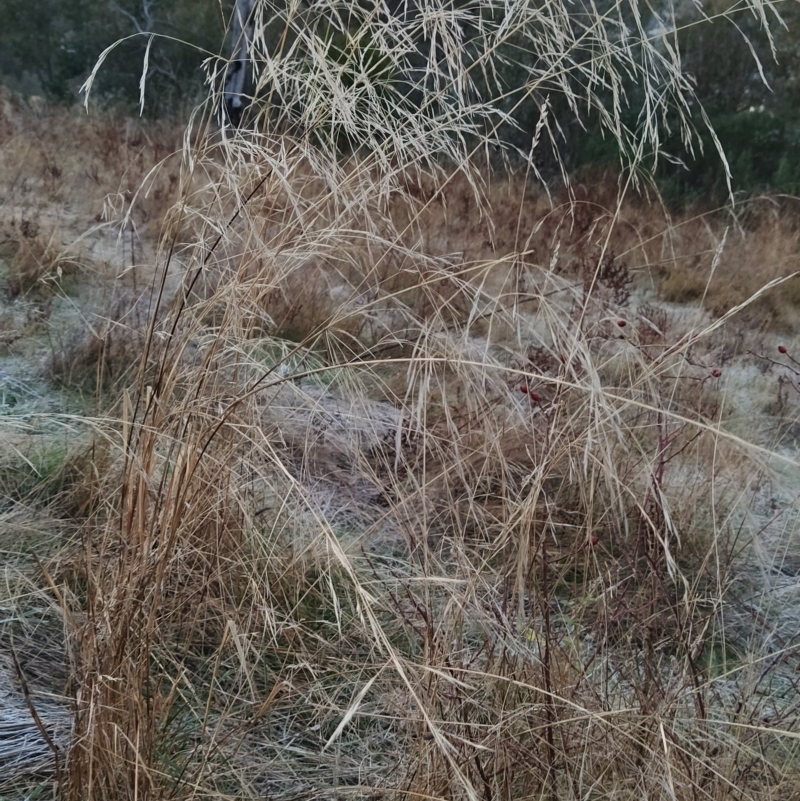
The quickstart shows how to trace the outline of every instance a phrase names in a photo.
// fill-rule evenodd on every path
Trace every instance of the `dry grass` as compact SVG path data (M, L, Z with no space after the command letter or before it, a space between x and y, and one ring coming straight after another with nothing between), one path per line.
M678 234L680 239L689 236L698 243L695 252L661 268L660 294L666 301L683 302L699 301L717 317L751 298L766 282L794 274L800 266L796 217L797 198L758 197L740 204L737 214L731 215L724 236L720 235L721 224L709 225L703 217L690 221L686 227L690 232ZM779 331L793 331L800 282L794 278L782 285L780 291L769 293L750 305L747 314L751 322L760 327L770 327ZM703 268L702 255L712 249L721 251L712 271Z
M80 688L66 789L111 797L167 794L325 796L343 792L498 797L556 794L571 797L790 797L795 780L792 731L795 713L792 639L777 633L773 601L753 605L754 545L781 556L746 516L770 470L763 436L749 445L724 432L722 407L738 400L711 371L734 369L724 332L706 314L662 307L648 286L648 243L619 239L620 253L587 271L603 218L586 223L550 206L536 189L518 211L519 230L538 232L515 249L508 218L516 188L494 190L491 200L507 230L492 230L469 205L470 190L454 178L444 204L433 202L400 239L391 237L409 213L395 200L366 245L353 222L329 221L329 201L301 163L288 178L305 209L322 209L306 228L272 186L244 207L196 281L189 261L190 300L178 294L148 337L143 395L123 394L119 420L96 421L120 453L80 481L81 548L60 555L38 579L65 609L73 694ZM30 470L18 499L41 506L50 492ZM75 369L105 370L98 351L68 348ZM459 208L472 218L459 253L446 222ZM792 505L780 503L772 525L791 533ZM120 329L130 371L138 342ZM774 419L790 420L796 403L789 395Z
M773 469L764 438L744 442L725 430L723 407L737 400L713 371L733 371L723 326L697 309L686 314L641 299L643 277L609 256L587 272L590 237L564 246L570 269L539 261L529 243L510 255L469 259L440 244L442 206L414 219L424 237L393 233L404 218L393 206L381 213L366 242L358 216L341 220L328 193L301 163L242 207L218 248L214 227L206 234L212 256L185 272L191 295L178 294L150 337L144 392L121 407L125 460L97 490L103 508L84 530L82 557L68 563L68 586L87 587L77 630L79 703L68 788L109 797L181 794L325 797L347 792L446 797L789 797L796 782L794 650L790 639L775 640L776 619L763 599L756 608L742 572L757 571L756 542L774 556L760 523L747 522L755 496ZM790 531L793 505L780 501L770 525ZM242 175L244 196L260 177L251 163ZM453 180L450 208L470 195Z
M16 643L20 675L40 676L39 640L64 670L60 689L28 688L59 757L56 791L69 799L235 798L662 799L791 799L798 785L797 523L800 465L792 448L800 406L796 341L774 332L790 318L789 281L756 294L789 274L796 247L790 208L754 203L730 230L721 214L669 219L660 206L613 180L588 179L552 196L521 176L489 178L427 118L388 148L379 134L397 132L380 108L366 108L370 152L340 158L326 129L298 133L291 120L263 117L254 130L211 135L210 115L196 117L153 262L138 273L153 278L151 291L111 271L100 280L131 294L100 294L107 333L49 348L50 375L103 394L89 422L52 413L47 421L93 439L68 483L51 492L23 444L34 417L10 412L1 423L16 451L2 474L19 489L4 521L4 537L33 506L67 514L72 538L59 548L8 548L1 643ZM68 749L56 710L73 711ZM340 118L357 126L367 97ZM763 264L760 282L750 283L746 265ZM10 738L7 762L16 765L19 739ZM289 80L295 62L288 57L277 78ZM684 288L703 275L699 296ZM435 122L452 123L453 104ZM322 91L311 79L296 92ZM47 756L34 734L35 758ZM19 700L20 676L8 675Z
M105 391L132 381L130 373L142 351L153 289L155 246L164 219L175 198L180 158L180 129L177 123L146 123L114 113L90 116L76 109L29 105L4 90L0 91L0 179L4 189L0 211L0 289L4 300L0 315L0 341L5 356L28 363L27 381L43 378L74 394L99 400Z

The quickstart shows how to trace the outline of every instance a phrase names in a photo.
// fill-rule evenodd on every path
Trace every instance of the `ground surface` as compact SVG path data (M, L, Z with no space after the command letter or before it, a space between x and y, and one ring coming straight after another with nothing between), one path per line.
M800 262L791 213L755 214L739 230L720 215L669 221L641 197L625 201L623 233L608 232L608 186L593 196L580 184L578 213L512 183L494 190L495 228L457 185L446 205L419 213L409 236L425 255L427 274L407 255L391 256L386 296L363 289L384 257L370 252L364 280L352 278L361 254L326 246L298 254L276 236L280 191L219 254L194 288L198 311L174 371L188 377L161 422L183 434L156 442L144 497L183 469L192 452L170 463L172 442L191 442L190 420L229 420L249 437L216 453L198 491L188 488L173 509L205 509L170 552L163 608L181 619L183 663L195 683L159 690L175 717L148 712L172 739L158 770L183 776L170 760L198 759L197 784L224 795L239 780L252 795L333 793L332 783L391 793L390 768L439 797L469 796L461 777L488 787L525 762L537 776L562 753L561 776L583 759L595 785L614 787L594 797L636 797L637 778L608 773L589 735L578 753L534 733L560 716L566 732L577 709L621 716L611 742L637 707L633 730L608 748L642 748L631 764L644 771L675 746L713 768L720 785L676 760L688 787L708 787L708 797L759 797L767 769L746 761L758 753L773 772L764 797L791 797L797 757L781 737L798 722L797 621L800 617L799 466L800 338L791 330L796 278L731 314L759 285L741 280L740 262L763 263L762 283L788 276ZM90 646L99 665L128 601L86 600L80 594L125 545L90 546L91 533L125 507L104 477L119 475L120 447L137 393L137 373L167 252L162 226L181 161L168 158L179 137L126 119L79 120L62 111L35 111L4 94L0 146L0 544L4 561L0 594L0 759L16 793L26 773L52 770L54 748L64 760ZM656 518L664 552L648 563L670 590L649 597L637 574L638 543L612 513L615 481L633 498L630 526ZM188 248L171 257L161 308L174 309L193 256ZM138 544L155 565L168 527L156 502L142 518L158 520ZM266 320L236 339L224 325L256 297ZM329 350L306 347L307 332L341 307ZM129 709L111 693L126 667L90 678L107 708ZM236 502L201 505L226 469L235 471ZM542 525L560 584L549 584L544 544L522 553ZM593 280L600 300L585 308L582 326L565 325ZM87 146L66 151L59 125L72 118ZM654 599L693 609L655 626ZM385 300L413 295L394 275L415 275L413 314ZM362 727L331 756L320 756L351 719ZM220 301L224 282L252 287L244 300ZM269 257L285 272L260 282L251 276ZM225 571L247 550L250 578ZM412 345L401 340L411 318L424 321ZM526 699L496 690L510 675ZM428 196L416 185L406 188L417 209ZM104 587L136 586L135 570ZM143 180L151 189L124 215ZM213 519L217 551L202 537ZM615 255L598 263L598 241ZM82 548L92 569L76 568ZM278 703L270 726L259 720ZM235 528L236 546L220 546ZM224 765L208 779L205 765ZM43 723L32 722L30 700Z

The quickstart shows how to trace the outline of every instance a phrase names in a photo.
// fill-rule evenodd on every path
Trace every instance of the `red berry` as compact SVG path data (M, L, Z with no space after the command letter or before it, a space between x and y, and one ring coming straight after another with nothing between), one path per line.
M716 378L718 378L721 376L721 372L722 371L717 368L715 368L711 371L711 375Z
M627 324L627 322L625 320L621 319L617 321L617 326L621 327L619 328L624 328Z
M597 536L592 536L590 540L590 542L592 546L596 546L598 544L599 540Z
M520 387L520 390L523 394L527 394L529 391L528 386L524 384Z
M786 346L782 345L779 345L778 348L779 353L784 354L788 353L787 352L787 350Z
M541 398L539 394L535 392L533 392L529 394L531 399L532 400L537 403L541 401Z

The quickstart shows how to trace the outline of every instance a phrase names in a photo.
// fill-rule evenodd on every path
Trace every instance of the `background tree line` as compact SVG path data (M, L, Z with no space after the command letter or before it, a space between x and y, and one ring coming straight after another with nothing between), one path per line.
M710 21L704 20L697 8L689 2L678 16L679 42L683 55L685 70L695 82L697 98L707 113L726 151L733 176L733 189L746 193L768 190L792 194L800 194L800 3L792 0L780 4L779 9L785 25L773 24L774 39L771 43L757 18L732 0L704 0L703 8ZM726 191L724 168L716 154L710 134L702 132L703 152L696 152L694 158L684 157L685 167L662 163L659 172L662 189L669 199L690 199L704 195L719 199ZM680 149L676 144L674 155L679 155Z
M115 41L125 39L108 57L94 90L108 105L134 105L138 100L144 53L149 37L135 34L156 33L149 56L146 113L157 117L176 112L203 96L204 88L203 57L222 52L231 3L212 0L4 0L0 5L0 79L15 90L69 103L78 100L78 90L102 50ZM674 22L674 44L680 48L685 75L695 84L697 110L702 104L725 149L733 175L733 190L749 193L765 190L800 194L800 2L787 0L779 5L785 25L773 24L774 38L771 42L754 13L738 9L736 0L705 0L701 8L688 1L653 12L648 30ZM670 159L660 161L657 176L665 197L676 203L698 199L719 200L727 194L726 175L710 134L698 122L699 146L687 157L677 131L669 131L667 120L663 121ZM523 153L529 147L539 115L539 104L549 89L556 119L559 115L558 87L546 87L515 107L515 97L535 54L515 53L511 42L503 71L487 80L476 79L477 90L507 98L516 123L508 125L504 136ZM598 121L589 115L553 136L568 166L612 164L619 161L618 145L602 135ZM626 96L628 124L635 131L641 106L636 85L629 85ZM576 3L576 25L581 13ZM351 56L363 62L363 53Z
M203 75L200 69L204 50L213 55L220 53L224 35L226 10L215 0L4 0L0 5L0 79L16 91L44 96L52 100L70 103L79 101L78 91L103 49L121 39L129 37L111 52L98 76L94 95L111 104L137 104L144 57L149 37L135 34L155 33L148 61L148 85L146 114L157 116L172 113L204 94Z

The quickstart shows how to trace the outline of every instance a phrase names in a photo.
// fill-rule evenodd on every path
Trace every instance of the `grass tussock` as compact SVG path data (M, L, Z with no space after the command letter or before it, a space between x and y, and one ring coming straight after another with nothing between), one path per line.
M447 797L640 797L790 797L795 784L795 655L789 628L793 601L773 575L794 565L792 506L781 493L780 464L795 470L766 423L796 414L790 394L764 418L766 428L743 442L728 411L741 368L726 329L741 337L739 317L716 319L699 306L665 307L649 281L657 268L648 242L603 244L603 216L581 223L532 188L509 225L512 189L492 190L505 229L475 218L458 252L447 223L459 208L469 215L470 188L457 177L421 212L414 191L342 220L334 197L300 164L280 182L265 181L224 232L199 227L200 243L161 312L128 327L123 303L108 324L122 348L110 367L94 338L52 357L51 376L73 387L141 387L117 394L117 417L92 424L111 447L105 458L89 450L85 472L65 474L67 462L14 461L5 475L18 504L59 510L79 522L79 547L60 552L34 580L64 617L65 635L47 645L70 669L61 690L76 699L69 750L57 714L45 730L58 735L62 792L113 798L179 794L313 796L350 792ZM195 222L223 215L262 178L249 164L229 198L210 190L196 196ZM763 356L758 373L778 398L778 375L793 381L791 366ZM32 620L15 591L10 602L23 620ZM773 486L771 513L760 511L767 485ZM213 149L204 168L212 176L220 167Z
M62 798L103 800L176 798L753 799L792 799L798 784L797 515L800 468L791 444L800 410L795 344L748 314L787 320L795 233L788 214L761 214L758 201L731 226L717 214L673 218L623 181L587 182L548 193L533 177L486 172L472 157L456 108L475 94L453 85L409 135L385 109L386 93L343 94L336 114L315 128L308 93L324 98L326 48L299 33L284 61L258 50L279 90L298 94L275 115L257 92L252 130L213 130L212 112L196 115L152 262L98 278L116 288L101 327L49 351L49 379L100 393L85 459L63 458L46 469L20 448L32 418L7 414L18 456L2 469L16 495L0 524L13 535L22 506L63 513L75 532L67 545L31 560L16 538L2 597L15 618L0 634L23 657L7 676L11 692L48 712L31 743ZM36 633L64 672L59 690L43 688ZM744 281L746 264L764 263L758 285ZM370 145L342 156L342 136ZM67 736L55 710L70 710ZM697 274L705 277L698 292L684 288ZM302 73L293 59L311 47ZM70 510L53 499L80 498Z
M519 248L512 256L469 259L424 248L393 207L376 205L366 235L363 209L342 219L327 187L310 180L302 164L271 185L268 172L254 177L253 165L233 198L251 193L254 181L268 177L218 243L214 227L186 274L165 321L151 331L142 384L147 388L124 402L121 434L126 446L109 505L85 536L83 555L73 567L87 588L87 620L79 629L78 685L96 702L79 705L68 781L73 793L330 795L355 787L357 792L438 797L783 797L796 784L794 658L790 640L773 640L773 624L760 623L741 572L755 570L753 546L760 539L748 519L754 493L773 467L764 444L745 442L724 428L725 327L737 318L688 317L634 296L642 292L638 276L608 249L589 271L587 254L562 271L556 258L541 263L534 248ZM433 239L438 233L421 213L412 219ZM199 219L225 199L209 192Z

